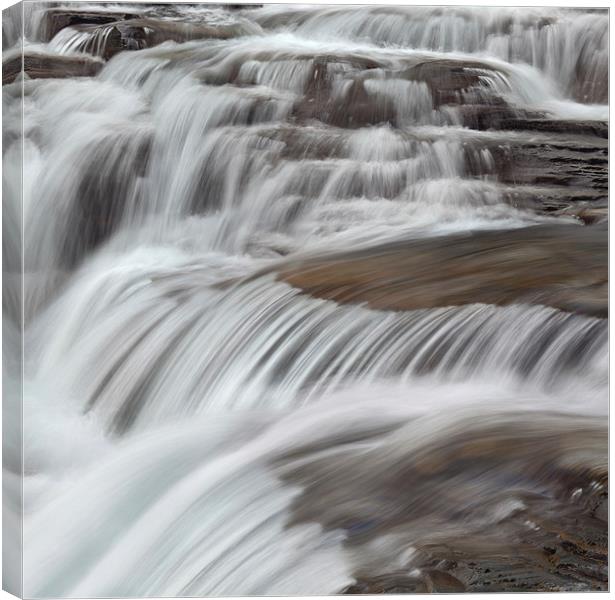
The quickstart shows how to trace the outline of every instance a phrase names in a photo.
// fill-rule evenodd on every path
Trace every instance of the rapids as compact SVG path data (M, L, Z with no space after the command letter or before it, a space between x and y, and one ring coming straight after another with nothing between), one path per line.
M383 244L475 231L581 224L570 214L552 214L515 199L546 184L502 173L501 158L510 146L606 147L607 140L503 126L517 118L590 128L608 119L608 15L603 11L540 9L269 6L233 10L207 5L84 4L80 8L100 15L94 25L72 24L47 37L46 10L66 10L62 4L29 3L23 31L15 14L4 14L5 61L23 52L52 62L69 58L96 62L100 71L92 77L20 77L4 85L3 336L5 395L5 516L17 523L23 500L23 593L29 597L96 597L332 594L392 573L417 592L432 568L440 547L462 548L466 538L482 551L509 542L512 555L550 531L540 519L569 526L579 514L599 510L607 463L608 321L533 303L452 305L404 312L315 298L274 277L281 264L334 252L375 251ZM567 578L559 572L545 575L547 589L590 589L604 579ZM507 110L498 127L472 127L467 109ZM133 11L144 24L141 37L117 27L109 16ZM538 560L522 571L502 566L534 590ZM20 526L5 529L5 544L18 544ZM23 464L23 497L17 477Z

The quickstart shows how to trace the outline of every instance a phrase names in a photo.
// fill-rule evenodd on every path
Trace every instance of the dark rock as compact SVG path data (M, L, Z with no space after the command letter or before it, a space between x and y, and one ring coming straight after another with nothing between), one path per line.
M579 102L590 104L608 104L608 73L604 73L607 76L589 77L584 73L577 72L577 76L573 90L573 97Z
M294 118L301 120L315 119L336 127L354 128L385 123L396 123L396 115L393 103L386 97L373 98L367 92L364 84L365 72L378 67L378 63L370 59L362 57L348 57L318 56L313 59L312 70L305 93L294 109ZM340 73L346 68L350 68L350 72L345 72L344 76L348 79L348 90L340 96L334 96L332 86L335 75Z
M23 58L23 69L26 75L32 79L49 78L91 77L96 75L104 67L102 62L93 58L56 55L26 54ZM2 81L3 85L13 82L22 70L22 56L17 56L2 63Z
M464 104L458 108L461 116L463 125L469 128L483 131L486 130L494 130L511 129L510 123L517 123L518 118L527 118L534 114L527 111L521 111L518 109L514 109L506 104L494 102L486 104Z
M500 124L500 129L533 131L555 133L563 133L571 135L588 135L595 136L606 139L608 138L608 123L597 121L582 121L547 119L534 119L515 118L513 119L504 119Z
M597 143L591 151L572 142L557 143L560 141L554 139L552 143L522 143L494 144L488 147L494 159L499 181L519 185L562 186L596 196L608 197L608 149Z
M513 136L480 142L467 142L465 149L466 170L469 175L478 176L485 174L495 176L500 183L511 186L503 190L504 197L511 205L553 215L574 216L586 224L594 224L608 218L608 142L583 125L566 123L572 133L552 132ZM491 169L485 173L483 154L471 150L477 146L488 152Z
M261 4L226 4L222 6L227 10L232 11L236 11L254 9L261 8L264 6ZM212 5L217 7L221 5Z
M63 266L73 268L82 260L83 256L109 238L118 227L125 210L124 199L130 196L137 180L145 174L150 150L150 139L146 137L119 135L100 141L96 149L91 154L78 185L78 189L70 215L69 231L74 232L64 238L61 251Z
M393 104L387 97L381 97L376 100L367 93L363 81L355 80L350 86L343 103L334 103L330 110L328 122L332 125L339 127L347 127L352 128L385 123L394 124L396 120L396 112Z
M175 21L167 21L148 18L115 23L115 27L120 31L123 40L135 40L134 47L152 47L167 41L183 42L200 39L219 39L223 40L232 38L245 32L243 27L239 24L223 25L211 25L204 23L194 23ZM129 48L132 44L126 44Z
M63 8L52 8L46 11L45 15L42 20L39 35L42 41L47 42L53 39L58 32L67 27L79 25L101 25L129 19L136 19L139 15L135 12L118 12L87 10L73 10L65 7Z
M428 592L445 593L457 593L466 591L466 587L459 579L444 571L432 569L425 569L422 573L426 581L426 585Z
M394 310L406 310L468 304L477 302L501 305L523 302L548 305L566 311L604 317L608 315L608 259L607 228L601 225L590 228L571 225L548 225L516 230L480 232L449 236L444 246L440 238L417 240L334 256L282 263L277 270L279 278L315 296L334 300L341 303L366 303L375 308Z
M606 459L607 430L594 418L520 411L505 421L468 417L449 435L417 445L404 454L402 436L392 436L395 441L391 447L376 445L358 454L339 450L319 459L318 449L308 449L316 454L288 457L296 467L286 471L283 479L301 486L303 491L293 504L293 517L288 526L317 521L327 530L348 528L346 524L374 519L379 523L359 537L347 536L346 543L357 557L368 555L368 559L354 572L355 582L344 593L385 593L510 591L582 591L606 589L608 582L608 528L603 513L596 515L606 501L608 486ZM369 555L372 545L387 539L397 541L377 546L382 550L376 562ZM385 455L389 460L386 469L379 468ZM387 563L397 565L387 570Z
M492 72L493 68L479 62L470 61L464 62L443 59L441 60L430 60L419 63L400 73L401 78L413 81L425 82L430 89L434 102L434 107L438 107L444 104L458 104L462 102L462 93L481 85L479 68L482 74Z
M229 39L245 32L240 24L226 25L213 25L148 18L134 18L124 21L116 21L99 25L79 25L72 27L76 30L90 34L89 40L80 50L87 52L94 53L98 50L103 58L108 59L122 51L131 50L139 50L153 47L168 41L180 43L193 40L206 39Z
M407 573L391 573L383 575L359 577L356 582L341 592L344 594L359 594L363 595L382 594L397 594L426 593L430 591L427 584L423 578L407 576Z
M408 69L401 74L402 78L426 83L432 94L435 109L445 105L458 105L465 126L480 130L494 129L535 131L576 135L591 135L608 139L608 123L604 122L549 119L543 112L523 110L510 106L487 85L487 79L506 77L506 73L488 64L474 61L432 60L423 62Z
M464 126L480 130L530 127L545 118L543 113L513 108L487 84L490 78L499 78L507 75L488 64L478 61L426 60L401 70L360 56L319 56L314 59L314 64L305 95L295 108L295 116L299 119L317 119L325 123L339 127L353 127L386 123L397 125L398 120L393 102L384 95L369 95L366 91L364 82L375 77L371 70L378 69L378 80L391 79L424 83L432 97L433 108L438 110L445 106L455 106L459 112ZM348 83L348 89L342 97L333 98L333 79L341 73Z
M599 190L595 190L579 188L571 188L564 186L526 186L520 185L502 189L503 200L517 208L533 211L547 215L554 216L571 217L576 219L584 225L595 225L608 220L608 197Z

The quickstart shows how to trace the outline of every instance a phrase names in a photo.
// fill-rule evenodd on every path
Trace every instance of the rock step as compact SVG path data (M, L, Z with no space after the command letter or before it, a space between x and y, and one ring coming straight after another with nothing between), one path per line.
M391 310L410 310L477 303L501 305L526 303L546 305L566 311L601 317L608 316L608 229L604 224L591 227L563 225L544 225L515 230L479 232L447 236L445 245L440 237L416 240L330 256L283 262L276 267L277 277L313 296L333 300L340 303L366 303L373 308Z
M168 41L180 43L195 40L214 39L225 40L247 33L246 29L239 24L225 25L213 25L176 21L169 21L147 18L134 18L129 20L109 22L101 25L81 24L67 28L78 34L88 34L79 50L84 52L97 53L106 60L123 51L140 50L154 47ZM63 35L67 35L65 28Z
M47 10L41 22L39 33L40 39L44 42L48 42L52 40L58 32L67 27L79 25L101 25L129 19L135 19L139 17L140 13L134 10L126 12L87 10L81 9L77 10L73 10L66 7L60 8L51 8Z
M26 54L23 57L23 71L31 79L50 78L91 77L97 75L104 65L103 61L87 56L80 57L56 55ZM19 55L2 62L2 85L13 83L22 70L22 57Z

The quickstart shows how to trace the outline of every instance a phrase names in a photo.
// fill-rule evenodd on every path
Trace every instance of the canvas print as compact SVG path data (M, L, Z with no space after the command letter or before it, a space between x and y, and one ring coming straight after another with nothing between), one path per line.
M608 590L608 9L465 6L23 2L3 11L3 587L25 598L201 597L474 592L580 592Z

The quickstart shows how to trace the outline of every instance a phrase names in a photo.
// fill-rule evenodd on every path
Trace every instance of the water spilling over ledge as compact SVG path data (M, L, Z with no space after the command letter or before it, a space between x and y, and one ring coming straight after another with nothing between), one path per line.
M30 597L285 595L478 591L577 591L607 589L608 217L608 14L601 10L435 7L29 3L3 15L3 134L4 376L7 395L4 481L10 514L19 519L21 462L18 422L23 409L24 594ZM21 365L19 331L24 325L24 361ZM17 526L6 537L17 544Z

